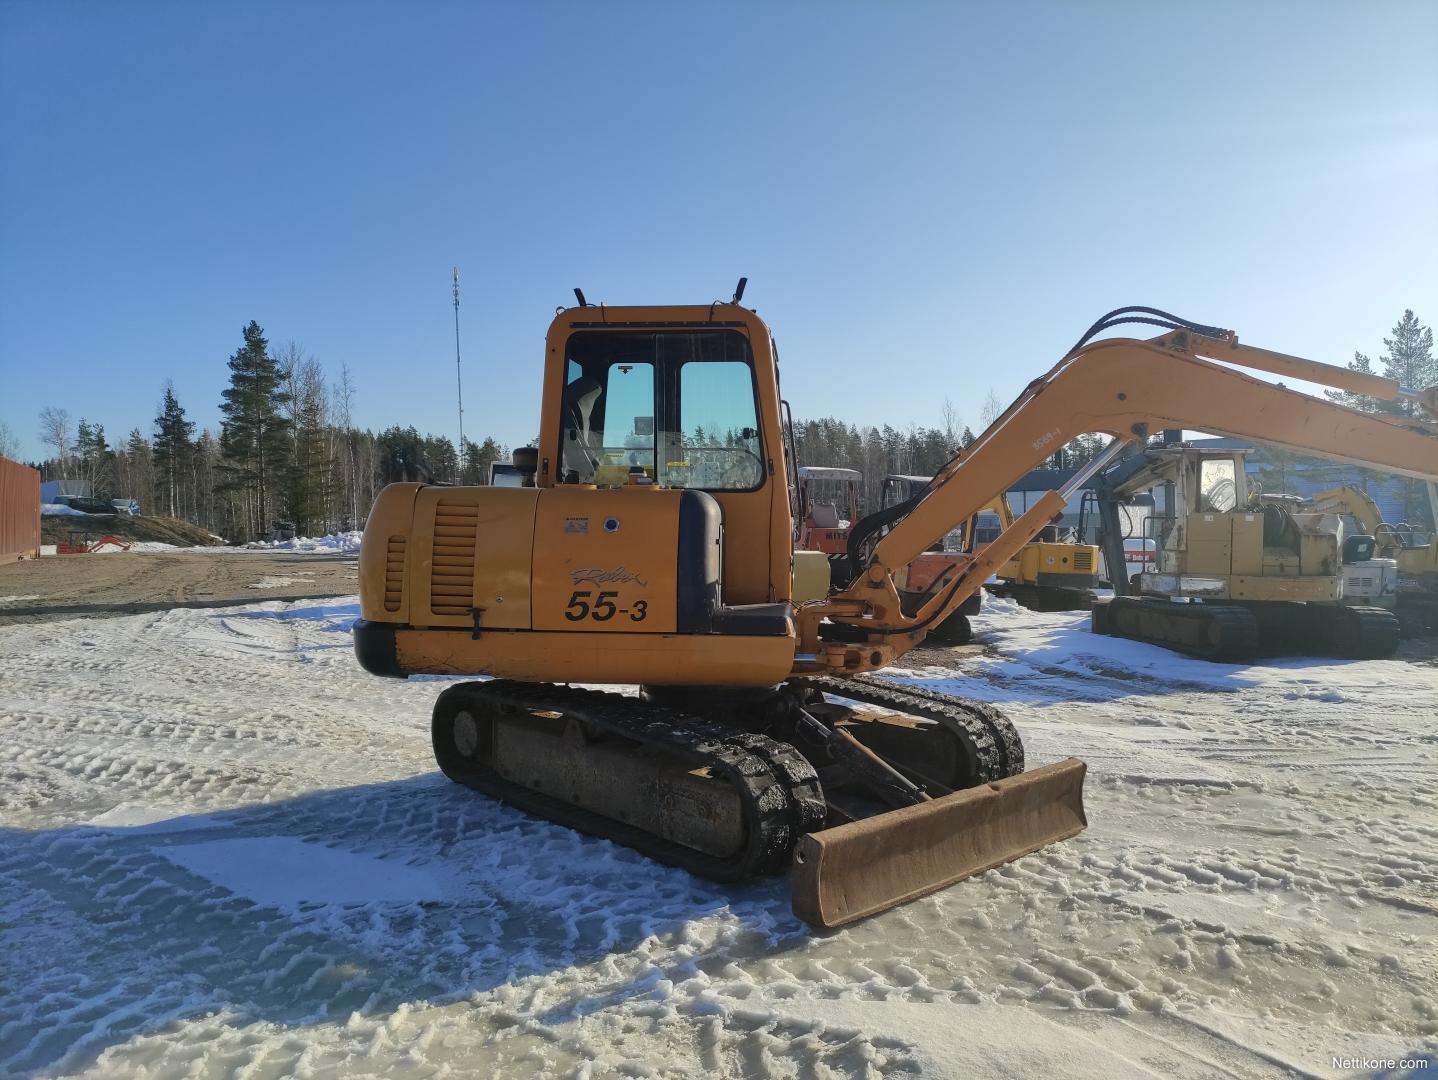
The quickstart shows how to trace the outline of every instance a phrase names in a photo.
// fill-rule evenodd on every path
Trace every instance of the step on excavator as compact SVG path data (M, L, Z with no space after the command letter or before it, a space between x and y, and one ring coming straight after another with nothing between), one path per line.
M1218 662L1244 663L1265 655L1326 655L1365 660L1391 656L1400 642L1400 623L1395 611L1399 564L1391 558L1375 557L1375 536L1346 527L1341 514L1308 506L1296 496L1262 493L1249 483L1245 462L1250 449L1173 443L1149 448L1111 468L1098 482L1100 516L1107 520L1124 498L1162 491L1165 510L1145 518L1146 535L1155 545L1155 561L1130 580L1114 580L1115 597L1094 602L1091 619L1094 632L1134 638ZM1117 529L1106 529L1107 562L1123 556L1122 541Z
M793 532L776 349L767 325L741 304L742 286L731 301L694 306L615 307L580 304L557 313L546 336L539 446L514 455L528 487L504 488L392 484L381 492L367 522L360 556L361 610L353 641L359 663L374 675L490 676L451 685L438 696L430 725L438 765L449 778L531 814L629 846L655 859L725 883L789 871L794 913L816 927L834 927L883 911L1081 832L1084 763L1071 758L1026 771L1022 740L1007 716L989 704L902 685L877 674L924 640L1044 527L1091 475L1153 429L1189 426L1250 437L1425 478L1438 474L1438 431L1426 424L1358 413L1240 373L1234 364L1378 396L1407 392L1383 380L1239 344L1234 334L1147 309L1121 309L1103 317L913 501L855 522L849 541L853 578L814 602L792 603ZM1065 488L1047 493L915 607L897 592L895 574L1074 436L1096 430L1114 438ZM1097 336L1129 322L1166 330L1151 340ZM630 694L583 688L594 683L633 686ZM1431 413L1438 390L1421 395Z

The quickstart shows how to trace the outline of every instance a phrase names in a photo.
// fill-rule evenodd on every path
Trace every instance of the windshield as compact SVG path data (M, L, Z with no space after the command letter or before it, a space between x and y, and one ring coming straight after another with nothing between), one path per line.
M1230 459L1202 460L1200 467L1200 493L1198 507L1199 513L1226 512L1235 508L1237 500L1237 491L1235 463Z
M611 486L630 482L631 477L668 486L720 490L754 490L764 479L752 353L747 337L731 328L697 331L579 331L567 341L567 381L561 419L560 482Z

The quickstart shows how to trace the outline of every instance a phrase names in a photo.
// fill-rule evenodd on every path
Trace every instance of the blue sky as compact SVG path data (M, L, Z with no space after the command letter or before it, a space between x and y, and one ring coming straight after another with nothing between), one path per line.
M39 454L36 413L52 403L103 424L113 440L136 425L148 432L167 377L193 419L216 427L226 361L253 317L276 344L294 339L335 373L347 362L357 383L356 421L455 433L450 266L462 268L467 431L523 443L536 432L543 331L574 285L605 302L709 302L749 275L747 298L774 327L796 416L840 415L861 423L937 424L945 396L974 427L990 387L1006 402L1107 308L1147 303L1236 328L1247 342L1337 362L1373 352L1406 306L1438 322L1438 3L650 4L0 3L0 413L30 457Z

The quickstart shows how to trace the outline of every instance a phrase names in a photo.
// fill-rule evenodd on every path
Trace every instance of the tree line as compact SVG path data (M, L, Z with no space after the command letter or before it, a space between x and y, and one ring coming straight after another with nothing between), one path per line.
M40 413L40 437L52 456L38 465L45 479L81 480L100 498L137 497L145 513L182 518L232 540L268 537L276 527L292 526L302 536L361 528L378 491L390 480L420 475L441 483L487 483L489 464L508 455L492 437L457 449L449 437L421 433L414 427L391 426L379 432L357 428L351 419L355 385L347 364L332 382L318 361L292 342L274 350L256 321L243 328L241 346L228 360L230 380L222 395L220 429L199 431L167 381L150 432L134 427L122 442L111 445L102 426L81 419L74 426L66 409L50 407Z

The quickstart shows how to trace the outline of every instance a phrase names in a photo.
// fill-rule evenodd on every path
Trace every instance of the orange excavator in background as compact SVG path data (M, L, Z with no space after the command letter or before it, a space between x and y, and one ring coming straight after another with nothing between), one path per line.
M789 870L795 913L816 926L834 926L873 914L1075 834L1083 828L1083 763L1071 758L1025 772L1024 745L1012 723L993 705L902 685L874 675L916 646L1040 531L1090 475L1152 430L1189 427L1254 438L1426 479L1438 476L1438 430L1429 424L1356 412L1238 372L1241 366L1389 399L1412 392L1386 380L1240 344L1234 334L1146 309L1119 309L1100 320L916 497L855 522L847 542L851 578L815 602L792 603L793 529L776 351L767 325L741 303L742 284L731 302L677 307L596 307L583 302L556 315L546 339L539 446L514 455L532 487L504 488L392 484L381 492L367 523L360 558L361 619L353 627L358 662L375 675L492 675L492 680L450 684L436 701L430 729L439 766L450 778L525 811L609 839L712 880L738 881ZM1062 489L1048 493L929 593L901 595L895 575L1071 438L1091 430L1110 434L1112 444ZM1153 340L1097 339L1106 329L1137 322L1166 330ZM583 687L590 683L634 685L637 697ZM1428 412L1438 411L1438 390L1419 395Z
M800 466L797 470L797 490L799 517L798 549L840 556L846 552L849 531L860 515L860 491L863 474L853 469L830 467Z

